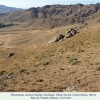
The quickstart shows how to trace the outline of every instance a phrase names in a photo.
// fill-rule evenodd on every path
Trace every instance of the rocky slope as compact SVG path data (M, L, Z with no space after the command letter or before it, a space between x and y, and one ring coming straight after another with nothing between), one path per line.
M100 24L99 24L81 31L81 32L77 34L70 38L66 39L63 41L50 44L45 44L43 45L43 41L47 41L45 39L49 40L49 36L50 37L52 38L52 34L56 31L58 27L56 28L45 30L36 30L18 31L17 30L15 35L10 33L15 31L8 32L10 31L6 31L6 35L0 35L0 41L4 43L0 43L1 44L0 51L0 92L64 92L100 92ZM64 27L59 27L59 32L63 33L64 28L66 29L68 26ZM36 42L40 43L41 41L42 45L38 45L34 46ZM7 47L7 44L9 44L9 47ZM54 34L56 35L59 33Z

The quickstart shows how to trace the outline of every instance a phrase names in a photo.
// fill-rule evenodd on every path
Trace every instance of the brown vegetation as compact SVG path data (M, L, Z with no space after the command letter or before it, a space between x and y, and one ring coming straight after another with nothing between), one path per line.
M64 92L62 91L69 92L77 91L80 92L99 92L100 90L100 79L99 81L100 75L100 23L98 22L99 18L95 19L91 21L87 21L84 25L83 23L79 24L70 25L53 28L47 29L41 29L43 30L38 29L32 30L31 26L27 28L23 26L27 24L23 24L18 22L20 24L17 26L15 25L11 27L7 27L2 29L0 29L0 91L3 92L22 91L27 92L60 92ZM72 37L65 39L62 41L57 42L48 44L48 41L52 40L52 39L60 34L65 34L67 30L75 27L80 32L78 33ZM57 7L55 8L58 9L56 4L56 6L45 6L46 9ZM22 12L25 12L29 14L34 8ZM81 8L85 7L85 5L79 5L75 6ZM41 18L45 16L40 13L39 18ZM70 9L70 6L59 6L62 7L69 7ZM40 8L36 8L39 9L44 9L44 7ZM96 5L89 5L94 7ZM9 18L7 17L11 15L11 14L5 17ZM26 17L25 20L29 20ZM16 12L14 13L18 15L17 13ZM19 12L20 16L21 12ZM13 22L16 23L16 21ZM36 15L31 15L34 16ZM9 55L12 54L14 55Z

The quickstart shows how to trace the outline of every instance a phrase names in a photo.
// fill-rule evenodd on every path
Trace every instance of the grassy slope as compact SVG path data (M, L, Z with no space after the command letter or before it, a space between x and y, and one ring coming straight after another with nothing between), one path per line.
M100 29L99 25L87 29L87 30L82 31L78 34L73 37L66 40L65 41L47 45L41 45L36 47L30 46L32 47L29 46L22 48L20 46L17 48L0 48L0 87L4 87L1 91L50 91L78 91L90 91L88 92L95 91L100 91L100 79L99 81L100 75ZM7 59L2 58L6 56L11 52L15 52L15 55ZM8 76L13 76L9 78Z

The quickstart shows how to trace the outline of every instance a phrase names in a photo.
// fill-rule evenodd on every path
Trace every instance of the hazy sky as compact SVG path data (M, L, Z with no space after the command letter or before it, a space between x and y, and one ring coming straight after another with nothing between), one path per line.
M12 7L23 8L37 7L40 7L45 5L58 4L66 4L64 5L73 4L82 3L83 4L87 4L100 3L100 0L0 0L0 5L4 5Z

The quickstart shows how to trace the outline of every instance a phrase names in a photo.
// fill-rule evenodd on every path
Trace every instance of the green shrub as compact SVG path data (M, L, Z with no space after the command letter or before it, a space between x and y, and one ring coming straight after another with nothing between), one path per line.
M75 65L79 63L78 59L74 57L72 58L67 59L69 60L69 64L70 63L73 65Z
M34 70L31 72L35 72L34 73L38 71Z
M14 74L14 72L12 72L7 75L10 76Z
M0 71L0 75L3 75L5 72L6 71Z
M78 49L78 53L83 52L85 51L82 49Z
M49 62L44 62L43 65L45 66L49 64Z
M72 61L77 61L77 58L73 57L74 58L69 58L69 63L74 62Z
M72 65L75 65L79 63L80 62L76 60L72 62Z

